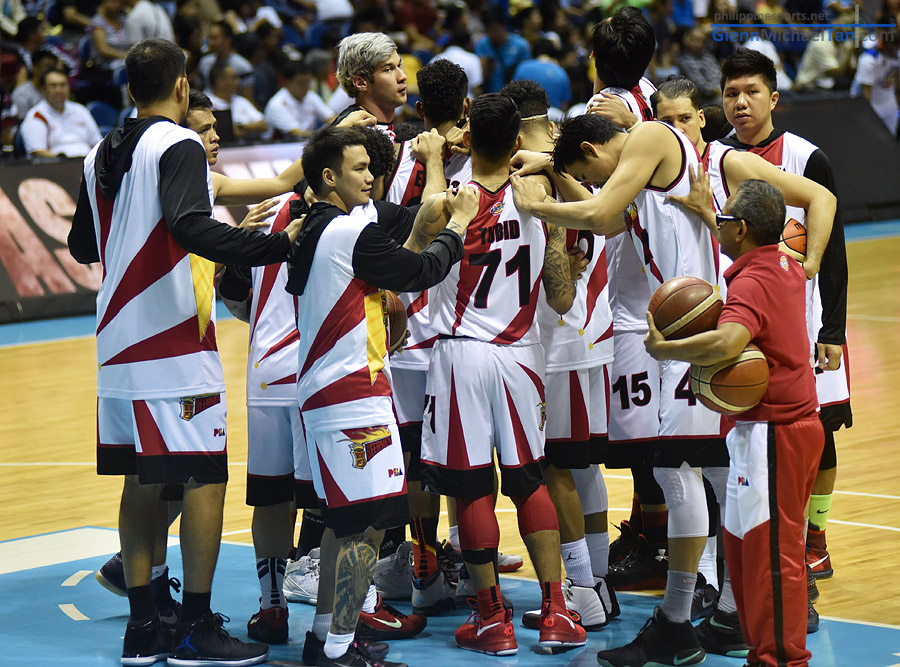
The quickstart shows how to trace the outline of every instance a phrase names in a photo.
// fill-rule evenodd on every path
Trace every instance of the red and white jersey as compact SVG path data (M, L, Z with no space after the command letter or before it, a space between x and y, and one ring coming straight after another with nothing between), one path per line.
M540 342L535 316L540 293L547 234L544 224L537 218L520 214L514 204L512 188L509 182L495 192L490 192L476 182L471 182L480 192L479 212L468 227L464 241L465 256L462 261L454 265L446 279L429 291L429 316L432 327L437 334L464 337L500 344L529 345Z
M372 202L368 206L355 208L351 213L335 216L321 233L304 292L297 305L297 326L300 336L298 347L299 366L297 392L306 430L322 430L388 424L394 421L385 321L385 297L383 291L354 276L352 261L355 245L364 228L378 219Z
M635 200L638 216L629 231L636 249L642 259L650 290L654 291L664 282L678 276L691 276L700 278L714 285L718 283L719 277L718 261L719 255L718 243L700 217L677 204L666 202L668 195L686 196L690 193L689 168L696 169L700 161L695 146L681 131L661 122L678 139L681 151L681 167L675 180L664 188L645 187Z
M602 90L603 93L610 94L620 98L634 115L643 121L650 121L654 118L649 99L656 90L655 86L647 78L642 77L636 86L630 90L616 87L607 87ZM590 100L587 105L590 106Z
M252 289L250 319L250 333L246 391L247 406L297 406L297 373L299 338L296 322L295 297L284 290L287 280L287 267L285 263L252 267ZM300 195L294 194L287 199L275 218L268 232L276 233L284 230L291 221L289 201L301 199Z
M411 146L412 140L407 140L400 145L395 168L390 178L384 199L393 203L406 206L420 203L425 184L426 171L425 166L413 156Z
M391 367L412 370L427 371L433 346L437 339L437 335L430 326L428 315L428 290L412 293L405 292L398 295L406 309L408 337L401 351L393 354L391 358ZM471 179L471 161L468 155L454 154L444 164L444 173L448 186L457 186L461 183L468 183ZM390 191L386 198L394 203L401 203L391 199Z
M177 397L221 392L225 389L223 371L216 345L213 283L214 263L186 251L172 238L163 214L159 193L159 162L162 155L176 143L188 140L201 143L196 133L167 121L152 124L143 134L132 152L132 168L125 173L114 201L101 197L94 169L99 144L85 157L83 174L92 212L104 275L97 299L97 396L129 399ZM212 201L212 181L207 167L205 176Z
M718 141L714 141L707 144L702 156L701 161L709 176L710 187L712 191L714 209L717 214L721 214L727 200L731 195L724 175L724 159L729 152L735 149Z

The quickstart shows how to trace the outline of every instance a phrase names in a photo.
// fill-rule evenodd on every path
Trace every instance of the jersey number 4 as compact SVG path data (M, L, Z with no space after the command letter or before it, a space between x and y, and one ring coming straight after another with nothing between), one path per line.
M485 267L475 293L474 307L481 309L486 308L488 304L488 295L501 261L501 249L496 249L488 252L470 254L468 260L469 266L481 266ZM518 280L519 306L523 307L528 305L530 296L531 279L530 270L530 245L523 245L511 259L505 263L505 272L507 277L517 274Z
M628 410L632 405L641 407L649 404L653 392L648 382L648 375L646 371L628 376L620 376L611 387L612 393L619 395L621 410ZM690 389L690 368L679 382L674 392L674 398L678 400L686 400L689 406L694 406L697 401ZM628 379L630 376L630 393Z

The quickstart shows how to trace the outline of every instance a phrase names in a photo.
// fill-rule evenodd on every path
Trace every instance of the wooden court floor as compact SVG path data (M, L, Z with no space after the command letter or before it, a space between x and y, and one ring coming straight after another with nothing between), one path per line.
M900 544L900 433L896 390L900 383L900 261L900 237L848 243L851 274L848 323L851 358L854 428L838 433L838 481L827 535L836 573L833 579L820 583L821 598L817 606L822 615L877 623L900 624L900 598L897 594ZM0 541L86 526L115 527L121 481L97 476L94 471L95 413L94 340L85 338L0 347L0 516ZM230 468L231 477L226 500L225 534L229 540L250 543L250 510L245 506L246 416L244 398L247 328L241 321L220 321L219 340L228 384ZM631 483L625 472L608 475L612 522L623 519L630 504ZM510 503L503 498L499 504L503 552L524 554ZM527 565L520 573L533 575Z

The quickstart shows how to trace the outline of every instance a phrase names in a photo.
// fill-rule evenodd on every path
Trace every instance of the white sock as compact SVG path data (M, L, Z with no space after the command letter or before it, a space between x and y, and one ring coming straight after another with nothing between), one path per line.
M370 584L368 588L366 597L363 603L361 611L368 614L372 614L375 613L378 599L377 591L374 585Z
M608 575L609 555L609 532L601 533L586 533L585 537L590 557L592 571L594 578L604 578Z
M283 593L283 588L286 564L286 559L278 558L258 558L257 563L257 570L260 583L261 592L260 605L263 610L278 606L283 608L287 606Z
M698 574L668 570L667 583L661 609L672 622L679 623L690 620L692 601Z
M593 587L593 576L591 570L591 563L590 556L585 538L579 540L559 545L567 576L575 586L588 587Z
M319 640L324 642L329 632L333 614L329 613L330 614L315 614L312 626L312 631Z
M724 613L733 613L737 612L736 602L733 594L727 562L725 563L722 589L717 604L717 608Z
M701 556L698 569L699 573L703 575L707 583L711 585L717 590L719 589L718 575L717 570L717 536L707 537L706 544Z
M157 566L152 566L152 573L151 578L156 579L166 574L168 569L166 562L161 565Z
M328 631L325 643L324 652L328 658L335 659L341 657L346 653L355 637L355 633L337 635Z
M461 552L458 527L457 525L452 525L454 526L449 526L448 535L448 540L451 545L456 551Z

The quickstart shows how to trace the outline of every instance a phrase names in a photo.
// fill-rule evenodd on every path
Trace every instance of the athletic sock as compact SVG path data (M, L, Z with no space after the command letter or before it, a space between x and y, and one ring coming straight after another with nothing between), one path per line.
M448 527L448 540L450 544L457 552L461 552L461 549L459 539L458 525L453 525Z
M478 611L483 623L497 615L504 613L504 609L499 584L486 589L477 591L476 595L478 606Z
M707 583L711 585L717 590L719 590L719 586L717 566L717 537L713 536L707 538L706 544L700 559L698 570L704 577Z
M374 614L376 610L378 599L378 594L376 588L373 584L370 584L367 591L366 597L362 606L362 612L369 614Z
M726 560L724 571L723 582L721 592L717 604L717 608L724 613L733 613L737 611L736 602L733 594L728 567Z
M211 613L210 603L211 599L211 592L206 592L198 593L185 590L183 594L183 603L181 617L181 622L188 623L193 621L208 613Z
M400 527L391 528L385 531L384 537L379 552L379 559L392 555L397 551L400 545L405 541L406 533L405 526L398 526Z
M329 631L325 642L324 652L327 657L333 659L339 658L347 652L355 637L355 633L343 634L334 634Z
M296 554L297 558L308 555L312 549L320 547L322 538L325 528L325 524L324 520L320 515L304 510L302 516L300 531Z
M586 533L585 536L590 557L592 573L595 578L602 577L606 577L608 573L610 544L608 531L601 533Z
M321 641L325 641L329 632L333 615L331 612L327 614L315 614L312 626L312 631L317 638Z
M591 558L585 537L578 540L560 545L560 550L567 577L575 586L588 587L593 587L593 574L591 568Z
M256 562L261 591L260 603L263 610L275 607L286 607L287 604L283 594L283 587L286 563L286 559L280 558L259 558Z
M149 585L133 587L127 589L130 611L130 621L135 624L139 624L144 622L154 614L151 586Z
M667 583L661 609L672 622L679 623L690 620L692 602L698 574L668 570Z
M832 504L833 494L825 495L812 495L810 499L809 514L809 522L814 530L820 531L824 531L826 527Z
M650 545L655 545L667 543L667 528L668 510L656 511L642 510L643 529L643 533Z
M420 580L425 580L437 571L438 565L436 550L434 546L436 542L438 519L429 517L415 517L410 524L411 529L413 553L414 577Z
M549 601L552 606L565 609L566 607L565 600L562 591L561 582L557 581L552 582L541 582L542 598L542 609L545 602Z

